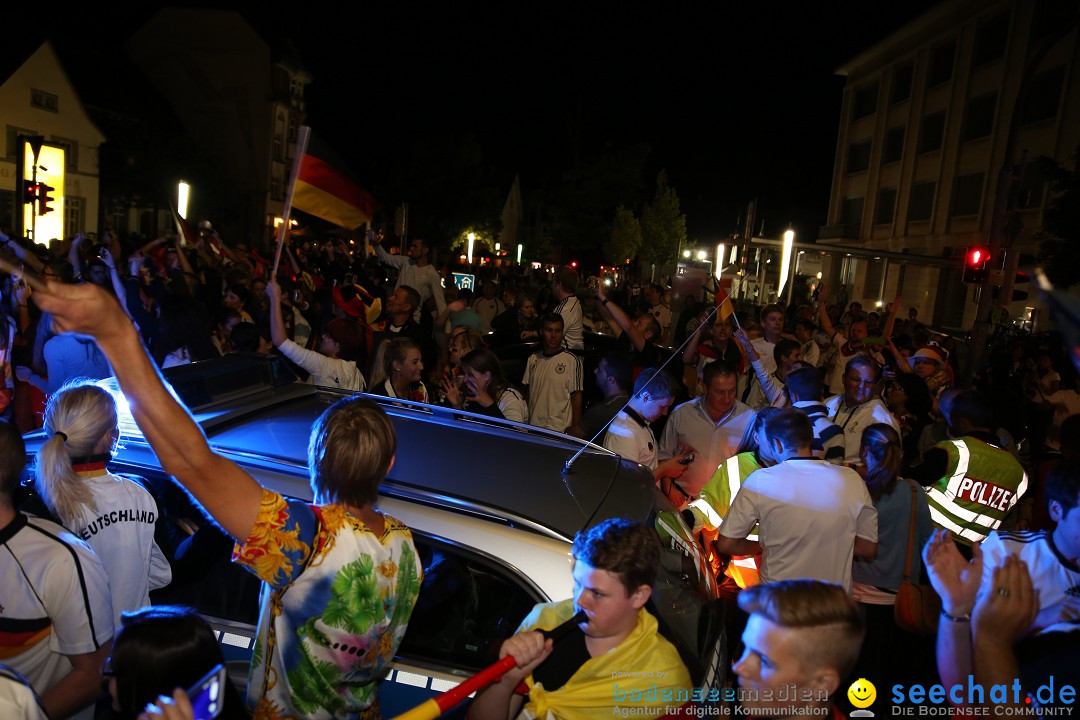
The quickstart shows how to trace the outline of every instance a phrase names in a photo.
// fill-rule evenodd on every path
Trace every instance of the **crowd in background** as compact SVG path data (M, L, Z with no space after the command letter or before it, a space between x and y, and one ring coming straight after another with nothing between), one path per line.
M986 565L984 588L1007 563L1009 542L1050 548L1030 562L1060 562L1052 570L1030 568L1033 584L1050 583L1039 601L1041 614L1026 635L1071 629L1078 616L1078 493L1073 462L1080 447L1080 396L1070 350L1054 334L1027 338L995 350L970 384L961 379L962 342L925 326L901 298L867 312L858 302L834 302L826 285L788 306L739 304L732 312L707 289L674 301L663 283L579 276L574 267L541 268L501 262L466 268L436 264L428 243L414 238L400 253L381 237L292 241L285 246L278 275L270 277L272 259L241 245L228 245L204 222L196 239L75 238L38 247L0 235L0 251L9 262L65 283L95 283L116 297L160 368L167 368L237 352L281 355L301 377L319 385L455 407L593 440L653 470L658 486L702 536L735 616L736 596L752 585L808 577L839 583L862 605L869 623L855 675L934 682L945 658L965 657L965 649L937 647L896 620L894 604L903 583L925 577L919 549L935 547L930 534L949 530L964 563L983 562L982 546L994 546L996 566ZM17 273L3 277L0 354L5 381L0 410L22 433L49 423L45 402L74 378L105 378L113 371L93 337L56 332L51 317L32 302L33 288ZM79 497L64 499L64 472L39 474L42 494L52 514L69 527L85 527ZM140 543L156 572L112 610L115 617L142 606L148 589L169 582L168 566L151 540ZM974 607L975 593L948 588L939 550L937 588L944 604L942 623L963 623ZM113 417L88 432L83 459L107 453ZM453 270L469 271L478 290L454 287ZM1053 647L1075 663L1077 651Z

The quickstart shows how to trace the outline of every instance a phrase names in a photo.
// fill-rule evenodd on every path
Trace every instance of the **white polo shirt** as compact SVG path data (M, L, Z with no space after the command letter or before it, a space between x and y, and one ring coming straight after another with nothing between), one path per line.
M718 421L714 421L706 410L704 396L681 404L672 411L661 437L659 459L664 460L673 457L682 443L692 446L697 454L677 483L690 495L696 495L715 472L718 466L734 454L746 428L753 420L755 413L749 406L737 400L729 412Z
M658 464L658 449L655 437L648 423L638 413L627 407L616 415L609 426L603 442L604 447L618 454L625 459L638 463L654 471Z

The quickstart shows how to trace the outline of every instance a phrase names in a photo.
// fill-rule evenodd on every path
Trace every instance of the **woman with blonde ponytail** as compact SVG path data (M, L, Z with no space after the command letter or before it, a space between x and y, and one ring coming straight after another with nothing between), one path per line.
M853 596L863 607L867 620L867 630L855 677L878 677L899 678L897 682L922 682L927 668L934 668L933 646L920 636L909 633L897 626L893 615L896 594L904 578L904 566L909 543L913 543L911 577L917 584L921 570L921 550L932 534L933 527L924 489L910 480L898 477L902 462L903 450L899 433L889 424L877 423L866 427L862 435L860 454L861 464L855 468L863 478L878 514L878 554L872 562L857 560L853 563ZM915 537L909 538L913 500L916 514Z
M115 619L119 620L120 612L134 610L149 604L149 590L162 587L171 581L171 567L154 540L155 522L159 514L156 502L147 490L130 478L111 474L106 468L119 438L116 403L106 390L83 379L73 379L51 396L45 410L43 429L49 437L39 450L35 478L37 491L52 514L74 534L86 541L101 559L109 578Z

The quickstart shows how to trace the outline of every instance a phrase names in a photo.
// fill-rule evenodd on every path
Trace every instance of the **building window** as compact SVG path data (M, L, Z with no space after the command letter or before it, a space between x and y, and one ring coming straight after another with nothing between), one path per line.
M31 89L31 107L44 110L55 113L58 113L58 96L41 90Z
M907 100L911 95L914 72L914 64L909 62L894 68L891 90L891 102L894 104Z
M849 174L866 170L869 166L870 160L871 140L866 140L849 144L847 164L847 173Z
M845 197L842 202L840 222L844 225L853 225L857 226L861 225L864 203L864 197Z
M19 140L19 135L28 136L32 136L36 135L35 131L8 125L6 128L6 157L13 160L19 157L21 146Z
M1039 41L1058 32L1063 25L1069 22L1076 11L1075 3L1068 0L1038 0L1033 14L1029 42L1029 48L1035 45Z
M933 87L948 81L952 78L955 60L956 42L953 40L946 43L931 47L927 83L927 87Z
M980 20L977 27L973 61L976 67L995 61L1004 56L1007 44L1010 20L1010 12L1007 10L994 16Z
M897 196L897 188L881 188L878 193L875 209L875 224L889 224L893 221Z
M922 123L919 142L919 153L925 153L940 150L942 146L945 124L945 111L941 111L924 116Z
M980 209L983 190L984 173L980 172L966 175L959 175L956 179L955 190L952 202L952 216L962 216L977 215Z
M873 114L877 110L878 92L879 85L876 81L865 85L855 90L852 111L852 121Z
M272 173L270 179L270 190L271 200L279 201L283 199L281 185L281 180L276 173Z
M273 160L280 162L284 161L283 160L283 153L282 142L280 138L276 137L273 140L273 146L272 150L273 156Z
M932 214L936 188L936 182L913 183L909 200L907 217L908 221L918 221L929 220Z
M1054 118L1058 113L1061 91L1065 75L1065 69L1063 65L1035 75L1030 82L1021 115L1021 124L1028 124Z
M1039 163L1028 163L1024 166L1022 178L1017 196L1017 205L1019 209L1034 210L1041 208L1048 184L1047 168Z
M64 231L68 236L84 231L84 207L85 199L80 197L64 196Z
M883 164L897 162L901 160L905 139L906 126L897 126L887 130L885 137L882 161Z
M996 103L996 91L973 99L968 102L963 133L963 140L967 141L988 136L992 133Z
M78 171L78 143L76 140L52 136L49 143L63 148L65 152L65 162L67 170Z
M298 123L296 117L290 116L288 124L288 142L295 142L297 138L297 131Z

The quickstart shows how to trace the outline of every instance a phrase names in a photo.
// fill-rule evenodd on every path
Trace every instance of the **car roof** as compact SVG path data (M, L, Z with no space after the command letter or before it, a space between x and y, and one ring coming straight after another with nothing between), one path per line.
M446 408L370 395L364 395L385 409L397 432L397 461L380 488L380 493L474 514L569 541L595 519L624 515L643 521L653 507L652 476L647 470L604 449L567 436L531 426ZM260 467L304 478L305 483L288 483L289 493L311 499L306 485L308 440L315 421L333 403L358 393L316 387L299 381L282 359L247 355L233 355L169 369L164 373L175 394L189 407L215 450L242 463L248 458ZM101 381L118 398L122 434L132 456L145 455L137 446L144 441L114 380ZM564 471L567 461L581 451L568 473ZM28 451L37 450L33 435L28 436Z

